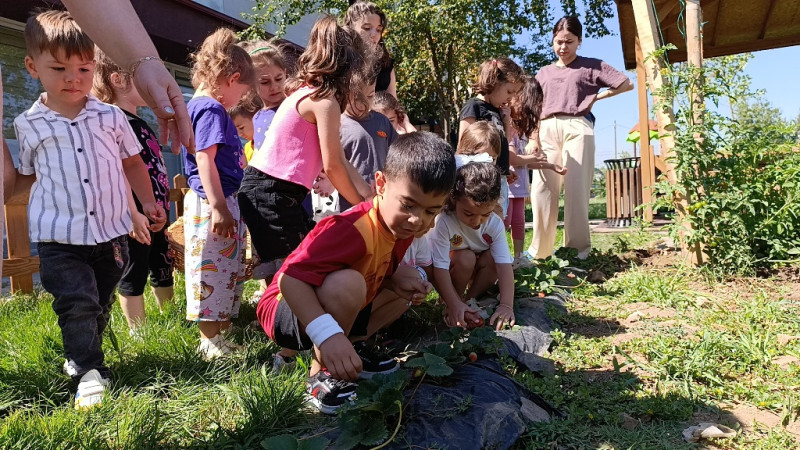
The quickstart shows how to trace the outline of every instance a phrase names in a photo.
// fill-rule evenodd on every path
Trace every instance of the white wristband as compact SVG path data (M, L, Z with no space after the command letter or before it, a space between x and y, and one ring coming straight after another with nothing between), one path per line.
M423 268L417 265L414 265L415 269L417 270L420 275L422 280L425 281L429 280L428 279L427 274Z
M306 333L314 344L318 348L330 337L338 333L344 333L343 330L336 321L330 314L323 314L310 322L306 328Z

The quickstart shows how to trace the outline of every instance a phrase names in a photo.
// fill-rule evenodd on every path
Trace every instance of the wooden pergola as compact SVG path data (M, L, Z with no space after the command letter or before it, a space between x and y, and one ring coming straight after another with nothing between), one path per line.
M714 57L791 46L800 44L800 1L794 0L666 0L616 0L625 67L637 70L640 125L641 136L647 136L649 112L647 93L647 84L654 91L664 83L660 71L666 61L653 59L645 60L646 56L665 43L670 43L678 47L666 55L670 63L687 61L700 68L703 57ZM659 134L665 136L660 141L660 155L656 156L647 139L641 139L642 200L646 203L651 199L656 169L667 175L670 181L675 181L675 173L666 160L674 146L674 141L664 132L672 127L672 110L660 108L657 112ZM786 66L775 70L790 70L798 63L787 60ZM652 210L645 212L645 219L652 219Z

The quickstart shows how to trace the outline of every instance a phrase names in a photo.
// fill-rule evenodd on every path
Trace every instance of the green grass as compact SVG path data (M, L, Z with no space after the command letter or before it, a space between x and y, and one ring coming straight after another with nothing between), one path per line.
M540 376L509 367L515 378L565 413L565 418L530 426L514 448L615 449L692 449L701 447L683 442L680 431L724 409L745 405L774 413L789 424L800 414L800 370L797 366L781 367L772 362L776 356L800 356L800 339L781 341L778 336L800 336L797 284L780 280L736 279L726 283L708 284L700 271L680 265L640 266L628 264L603 284L584 283L571 291L567 313L553 316L562 327L553 333L554 343L548 356L556 362L557 372L551 376ZM127 449L152 448L259 448L263 438L286 433L298 436L325 430L336 423L302 408L303 368L291 374L271 373L271 356L277 349L262 332L247 328L255 316L252 305L243 304L234 341L246 344L246 352L233 358L207 363L194 356L199 337L194 325L184 320L184 301L171 304L160 314L151 295L146 293L148 319L141 341L131 338L120 310L115 306L103 349L115 379L104 406L83 413L72 409L73 384L61 371L63 360L61 337L48 293L34 295L7 297L0 302L0 448L30 449L51 448ZM633 230L623 234L593 236L596 252L586 264L597 267L633 249L646 247L656 236ZM782 449L799 447L791 434L781 428L757 428L742 430L736 438L720 444L725 449ZM622 413L640 421L633 430L622 427ZM653 314L633 323L625 320L634 310ZM176 280L176 298L183 299L183 281ZM257 284L248 281L244 297L249 299Z
M8 299L0 304L0 344L4 350L0 355L0 448L133 448L214 446L219 448L249 446L265 437L310 426L306 411L303 407L303 370L288 375L271 373L271 357L276 348L263 334L246 328L254 316L253 306L243 304L239 331L234 340L247 344L245 353L234 358L207 363L196 357L195 352L199 337L194 325L182 319L185 313L183 302L169 305L160 315L148 291L146 298L148 319L141 341L131 338L119 308L114 308L109 332L104 341L106 361L113 373L114 383L106 402L92 412L78 412L71 408L75 388L69 378L61 373L63 358L60 332L51 305L52 298L45 293ZM176 298L183 298L182 279L176 285ZM246 292L248 299L257 285L249 281Z

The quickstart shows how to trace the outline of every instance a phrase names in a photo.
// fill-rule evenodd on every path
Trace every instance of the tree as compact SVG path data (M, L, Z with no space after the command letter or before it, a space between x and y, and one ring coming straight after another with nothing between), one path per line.
M395 69L398 81L398 95L407 108L411 117L417 120L434 119L446 135L455 129L460 108L469 96L475 70L482 61L502 56L509 56L522 63L526 70L535 71L553 57L548 47L554 18L547 0L532 0L525 2L518 0L375 0L387 15L389 23L386 45L396 61ZM284 33L287 26L294 24L306 14L323 12L339 14L346 10L349 2L341 0L256 0L252 13L245 16L252 21L252 26L243 32L246 37L263 36L266 23L277 24L277 35ZM613 16L612 0L585 0L584 28L586 36L602 36L610 33L603 22ZM560 0L559 5L565 14L577 14L576 0ZM524 32L530 33L530 42L520 42L520 35Z

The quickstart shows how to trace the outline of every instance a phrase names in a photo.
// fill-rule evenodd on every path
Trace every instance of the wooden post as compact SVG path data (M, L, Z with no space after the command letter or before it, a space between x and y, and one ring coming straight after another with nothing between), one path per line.
M692 113L694 125L702 125L703 119L704 101L702 93L702 89L703 79L701 70L703 58L701 26L702 20L702 12L700 6L700 0L687 0L686 5L686 29L687 61L690 68L697 70L696 74L696 78L690 92L691 97ZM702 245L698 243L691 249L693 262L698 265L702 265L704 259ZM694 138L698 147L702 146L704 137L700 132L694 132ZM688 192L685 202L689 203Z
M38 258L31 256L30 250L31 246L27 216L27 206L29 193L25 192L14 196L5 205L5 222L8 239L7 240L8 255L9 259L6 265L6 273L10 278L12 293L19 291L26 293L33 293L33 282L32 273L38 272Z
M174 188L170 190L170 196L169 201L175 202L175 210L176 220L183 216L184 202L183 200L186 193L189 190L186 178L182 174L178 174L173 177L173 184Z
M644 67L644 59L638 35L635 38L635 49L637 69L637 87L639 106L639 119L641 167L641 197L642 203L646 205L652 201L652 193L655 182L654 154L649 139L649 112L647 96L646 77L646 73ZM645 207L643 211L643 217L646 222L652 222L653 218L653 209L649 207Z
M636 24L639 45L644 59L662 45L657 29L657 19L653 9L652 0L631 0ZM677 181L673 165L667 161L672 154L675 139L671 136L674 129L674 114L670 105L663 105L655 108L659 128L660 142L660 158L656 165L663 165L669 181L673 183ZM661 71L665 66L665 62L660 58L652 58L644 60L644 67L647 81L652 93L663 87L664 79ZM654 104L661 104L661 99L654 95L653 100Z

